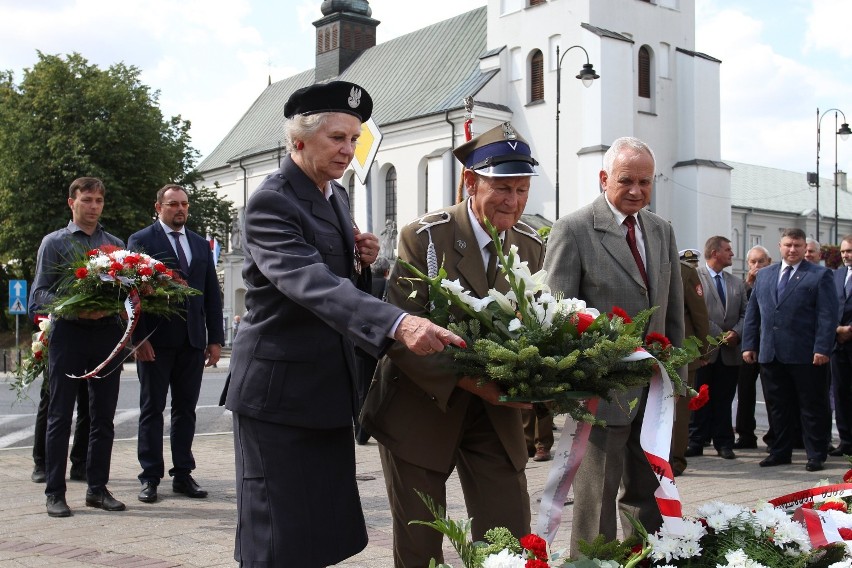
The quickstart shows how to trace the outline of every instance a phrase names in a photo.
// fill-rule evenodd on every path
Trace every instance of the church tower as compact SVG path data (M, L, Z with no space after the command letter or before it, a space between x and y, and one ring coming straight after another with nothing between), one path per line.
M380 22L372 18L372 11L367 0L323 0L321 7L323 17L312 24L316 27L316 54L315 81L320 82L336 77L344 71L366 50L376 45L376 29Z

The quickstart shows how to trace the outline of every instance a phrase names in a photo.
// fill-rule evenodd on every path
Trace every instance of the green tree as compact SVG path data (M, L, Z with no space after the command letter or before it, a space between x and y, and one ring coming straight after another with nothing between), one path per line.
M16 85L11 71L0 72L0 242L1 260L18 259L22 277L31 280L37 249L44 235L66 225L70 217L67 201L67 189L73 179L84 175L101 178L107 187L106 202L102 223L108 231L123 239L151 222L156 190L168 183L191 184L198 176L193 169L199 153L190 146L190 122L176 116L165 120L159 108L158 93L140 82L140 69L118 62L104 71L76 53L64 57L38 53L38 63L25 71L21 84ZM220 216L230 214L230 203L218 201L220 209L193 205L193 222L203 227L218 227ZM204 216L215 211L213 218L208 222Z
M237 212L231 201L223 200L216 190L203 186L199 188L192 184L187 186L188 199L191 205L190 210L191 214L187 222L187 227L203 236L215 237L225 248L232 220ZM216 181L215 188L220 187Z

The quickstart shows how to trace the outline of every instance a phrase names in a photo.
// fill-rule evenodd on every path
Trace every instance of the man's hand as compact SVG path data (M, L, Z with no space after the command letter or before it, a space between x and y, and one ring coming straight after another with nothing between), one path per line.
M731 346L735 346L739 343L740 339L738 334L734 330L730 330L724 335L723 339L726 345Z
M137 361L150 362L155 361L155 354L154 350L152 346L148 340L145 340L137 346L134 352L134 356Z
M378 238L373 233L361 233L357 227L354 228L355 238L355 245L359 252L362 266L370 266L377 259L380 247Z
M757 352L753 351L744 351L742 354L743 360L745 363L752 364L757 362Z
M532 403L514 402L502 402L498 399L505 394L497 384L491 381L480 381L476 378L465 376L458 381L457 386L481 398L489 404L507 406L530 411L533 407Z
M757 273L760 268L758 267L753 267L749 269L749 270L746 276L745 283L751 287L755 282Z
M813 366L821 366L827 364L829 361L829 356L822 354L818 353L814 353L813 360Z
M435 324L427 319L409 314L402 319L397 328L394 338L404 344L409 350L418 355L429 355L441 351L450 344L465 348L466 344L462 338L446 329Z
M838 326L836 329L837 339L838 343L846 343L852 339L852 326L846 325L848 326Z
M214 343L212 344L208 344L205 350L205 367L210 367L216 365L220 358L222 345Z

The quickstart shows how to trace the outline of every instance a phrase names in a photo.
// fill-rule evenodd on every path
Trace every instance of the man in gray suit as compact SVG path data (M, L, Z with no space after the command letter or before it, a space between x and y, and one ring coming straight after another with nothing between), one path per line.
M713 236L706 241L704 250L705 264L697 269L705 292L704 299L708 311L711 336L723 335L726 344L719 349L713 350L708 356L708 364L699 369L696 376L696 389L707 383L711 394L709 403L693 413L690 426L690 440L686 456L702 455L704 440L712 438L714 446L719 456L725 459L733 459L737 456L733 452L734 437L732 427L732 404L736 391L738 376L738 368L742 363L740 341L747 302L744 282L738 277L723 270L731 265L734 255L730 240L722 236Z
M655 162L652 150L641 140L626 137L617 139L605 154L599 178L603 193L590 204L556 221L550 234L544 265L549 274L548 283L554 292L580 299L605 313L617 305L631 315L657 305L647 331L665 334L676 346L682 343L684 331L684 306L678 249L670 223L644 208L650 203L654 182ZM653 494L658 484L639 443L647 389L634 389L622 393L615 393L611 403L601 402L596 416L608 424L592 429L586 454L575 479L575 500L571 540L572 554L576 554L579 539L590 542L600 533L609 541L617 536L616 501L620 510L638 519L649 532L656 531L663 522ZM625 537L632 533L632 524L622 517L622 527ZM639 403L632 408L630 402L638 399ZM623 492L619 500L619 488L623 483Z

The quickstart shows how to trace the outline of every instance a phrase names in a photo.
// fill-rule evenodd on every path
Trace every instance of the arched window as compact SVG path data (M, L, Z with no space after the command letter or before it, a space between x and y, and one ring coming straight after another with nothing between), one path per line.
M649 49L646 45L639 48L638 61L638 93L639 97L647 98L651 98L651 54Z
M394 166L392 166L388 171L386 175L385 196L385 220L396 223L397 219L397 174Z
M543 55L540 50L535 50L530 60L530 102L539 101L544 99L544 74Z
M352 175L349 180L348 184L349 208L350 216L354 217L355 207L355 177L356 176Z

